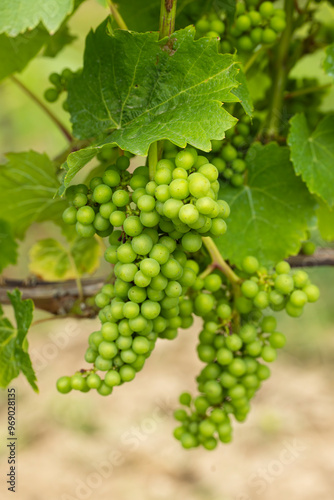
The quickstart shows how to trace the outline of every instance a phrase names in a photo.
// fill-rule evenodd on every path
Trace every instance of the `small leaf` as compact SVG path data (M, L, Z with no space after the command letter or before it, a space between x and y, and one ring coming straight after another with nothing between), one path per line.
M334 241L334 208L330 209L325 203L321 202L319 207L317 211L318 221L318 226L320 233L322 237L325 241Z
M16 37L12 38L4 34L0 34L0 81L13 73L20 72L26 67L30 60L36 56L44 44L50 37L46 30L42 27L39 26L34 29Z
M66 46L72 43L77 37L70 33L68 25L63 23L63 24L55 34L49 37L48 41L43 52L43 56L48 57L56 57L61 50Z
M52 198L59 187L59 182L56 177L53 162L44 154L31 151L26 153L11 153L7 155L8 160L7 164L0 166L0 183L1 187L0 206L0 218L4 219L9 222L16 237L22 238L30 225L34 222L41 222L47 220L51 220L59 224L62 223L61 214L68 205L64 200Z
M334 78L334 43L333 43L326 48L326 57L323 64L325 72L330 76Z
M315 202L302 181L295 174L289 158L289 148L280 147L275 143L271 143L265 146L255 143L248 151L246 159L248 171L248 184L238 189L224 185L220 189L220 198L224 199L230 204L231 214L227 222L228 229L226 234L216 240L222 255L234 264L240 265L244 257L248 255L255 255L263 265L272 265L287 257L298 253L302 241L306 239L308 223L314 214Z
M61 281L69 279L75 279L86 273L92 274L98 267L101 254L101 249L97 241L93 238L77 238L72 242L70 246L65 247L55 239L48 238L37 242L31 249L29 254L30 258L29 270L37 276L46 281Z
M25 350L24 346L26 342L26 337L32 322L34 305L32 299L22 300L20 291L16 289L11 293L8 292L8 296L12 304L14 310L17 326L16 330L7 319L2 317L3 313L1 308L0 321L0 387L4 388L8 386L12 380L18 376L21 370L36 393L38 390L36 383L36 378L29 355Z
M297 175L301 175L311 193L318 194L330 207L334 206L334 121L334 115L328 115L322 119L313 133L310 132L304 114L296 114L290 121L290 132L288 138L288 143L291 149L291 158Z
M0 220L0 273L6 267L10 264L15 264L17 260L17 245L14 239L10 225L4 220Z
M55 32L61 24L65 17L73 11L74 5L73 0L59 0L52 2L45 2L45 0L1 0L0 7L0 33L6 33L13 37L29 29L34 29L41 21L49 32Z

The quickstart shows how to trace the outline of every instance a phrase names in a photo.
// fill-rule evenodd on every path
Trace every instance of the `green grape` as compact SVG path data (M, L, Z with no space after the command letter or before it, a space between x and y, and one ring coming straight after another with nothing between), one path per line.
M275 289L279 292L285 295L286 295L292 292L294 288L294 283L293 279L290 275L286 274L279 274L275 280Z
M251 280L247 280L242 283L241 290L243 294L246 298L252 299L253 298L258 294L259 290L258 284Z
M270 21L270 26L276 33L280 33L285 30L286 25L286 21L281 16L277 16L276 14L276 16L272 17Z
M57 101L58 98L60 93L56 88L49 88L44 92L44 96L45 100L51 103Z
M315 302L319 299L320 295L320 291L318 287L314 285L310 284L303 288L303 292L306 294L308 302Z
M119 185L120 183L120 176L118 172L110 169L111 170L106 170L103 175L103 182L105 186L111 187L115 187Z
M93 192L93 199L95 202L100 204L109 202L111 200L112 196L112 191L110 187L104 184L97 185Z
M264 18L268 18L272 16L274 12L274 6L272 2L270 1L266 1L262 3L261 4L259 8L259 12Z
M71 377L65 376L58 378L57 382L56 387L57 385L57 389L60 393L65 394L69 393L72 390Z
M65 223L71 225L75 224L77 220L77 210L73 207L70 207L66 208L62 215L62 218ZM94 216L95 218L95 214L94 212Z
M262 35L262 39L263 43L268 44L275 42L277 35L274 30L273 30L270 28L265 28L263 31Z
M250 29L251 25L251 20L249 16L245 15L242 15L238 17L235 24L236 28L241 32L247 31Z
M118 190L114 192L112 196L112 202L118 207L123 207L130 203L130 199L129 194L127 191L122 190Z
M84 377L80 374L74 374L70 379L71 388L75 390L83 391L85 389L86 385L86 381ZM64 383L60 384L65 386L65 384Z
M274 348L276 349L284 347L284 346L286 343L286 337L281 333L277 332L273 332L270 336L269 339L270 345Z
M247 52L252 51L254 47L254 45L251 38L249 36L245 35L239 38L237 42L238 44L239 50Z
M93 225L84 225L79 222L77 222L76 225L76 231L80 237L87 238L93 237L95 233L95 229Z
M101 386L102 382L102 381L99 375L97 374L93 374L92 372L87 378L87 384L89 388L93 389L97 389Z
M269 346L264 346L261 352L261 356L264 361L268 362L272 362L276 359L277 355L276 351L273 347Z
M112 212L109 219L110 223L111 224L116 227L118 227L122 226L126 218L126 217L125 213L117 210L113 212Z

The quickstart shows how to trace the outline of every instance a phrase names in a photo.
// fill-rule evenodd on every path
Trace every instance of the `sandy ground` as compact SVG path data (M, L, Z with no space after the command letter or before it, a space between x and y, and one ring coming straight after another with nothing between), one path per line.
M333 500L334 481L333 422L334 409L333 376L327 362L307 363L286 351L273 366L273 375L254 400L252 413L246 423L236 425L234 441L211 452L200 449L185 452L171 434L175 424L172 415L181 391L195 389L194 378L200 366L195 354L196 328L180 334L176 341L161 341L141 374L132 382L116 390L112 396L104 398L95 393L59 395L54 388L57 377L85 366L82 361L88 333L98 326L98 321L66 319L38 324L31 332L30 350L38 372L40 395L33 394L22 376L15 381L18 397L17 427L18 431L18 478L16 495L6 491L5 476L7 472L5 440L6 432L6 416L5 393L1 392L0 407L1 462L0 500L12 498L19 500L172 500L315 500Z

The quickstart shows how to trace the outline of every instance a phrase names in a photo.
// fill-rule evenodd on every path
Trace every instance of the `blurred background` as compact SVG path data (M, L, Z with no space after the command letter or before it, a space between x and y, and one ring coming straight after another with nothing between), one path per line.
M195 377L202 366L196 356L198 322L188 331L181 331L178 338L172 342L160 340L154 353L134 381L115 391L111 397L104 398L95 393L74 393L64 396L57 393L55 383L59 376L70 374L82 366L88 333L98 328L99 320L55 319L35 324L29 334L30 352L37 374L41 394L35 395L22 376L14 381L18 396L17 427L19 437L17 498L21 500L83 500L88 499L149 500L280 500L284 497L295 500L332 500L334 487L334 423L333 361L334 357L334 307L333 294L334 268L310 269L310 277L321 289L321 298L315 306L307 308L302 318L295 320L287 316L279 319L279 330L287 334L288 342L272 367L272 375L253 400L253 410L245 423L235 425L234 441L209 452L202 449L187 451L171 436L174 426L173 411L178 405L178 396L183 390L195 391ZM66 147L65 140L43 112L9 79L0 85L0 154L2 162L6 152L34 149L55 156ZM95 1L89 0L74 16L71 23L78 38L55 59L45 58L33 61L18 78L41 97L48 86L48 74L68 67L75 69L81 66L84 38L90 27L95 27L106 17L107 11ZM29 229L26 240L20 247L19 267L5 269L4 276L21 279L28 276L28 251L35 238L56 237L52 224L40 224ZM0 392L0 471L6 470L6 392ZM301 65L300 72L315 71L320 62L313 59ZM68 118L60 103L52 104L55 114L67 124ZM0 475L1 499L12 497L6 493L5 477ZM36 309L34 322L51 317L48 313ZM5 306L5 312L11 318L11 309ZM101 267L97 274L104 276L104 271Z

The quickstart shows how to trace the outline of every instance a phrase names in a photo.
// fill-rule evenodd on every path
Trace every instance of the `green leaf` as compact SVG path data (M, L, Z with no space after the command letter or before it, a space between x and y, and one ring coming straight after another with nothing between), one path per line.
M241 65L238 65L239 72L237 76L237 79L240 84L237 88L232 90L232 93L237 96L246 114L252 117L254 109L253 103L248 86L246 77Z
M12 38L4 34L0 34L0 81L10 75L16 72L21 72L26 67L30 60L34 58L40 50L44 44L50 37L46 30L40 27L36 27L34 30L25 32L25 33L16 37Z
M329 76L334 77L334 43L333 43L326 48L326 57L324 61L323 66L325 71Z
M10 225L4 220L0 220L0 273L6 267L10 264L15 264L17 260L17 245L14 239Z
M1 0L0 7L0 33L6 33L11 36L16 36L20 33L22 33L28 29L34 29L41 21L47 30L53 33L58 29L65 17L73 11L74 5L73 0L56 0L52 2L45 2L45 0Z
M189 28L174 33L170 41L158 39L158 33L140 34L119 30L112 36L107 36L105 22L96 31L89 33L86 44L84 70L72 79L69 86L68 103L75 136L82 138L97 136L112 131L108 137L99 143L70 155L64 167L67 172L64 183L65 187L78 171L106 144L115 144L137 155L146 155L151 142L167 138L180 147L184 147L188 144L208 152L211 147L210 139L223 139L225 131L233 126L236 120L223 109L222 102L234 102L239 99L230 92L238 86L237 71L232 55L217 54L217 40L207 39L194 40L194 28Z
M289 158L289 148L280 147L275 143L271 143L265 146L255 143L248 151L246 159L248 171L248 178L247 185L237 189L223 185L220 191L220 198L224 199L230 204L231 214L227 221L228 229L226 235L217 239L217 244L223 256L232 263L240 265L244 257L248 255L254 255L265 265L272 265L289 256L298 253L302 241L306 239L308 223L314 213L315 202L302 181L295 174Z
M97 241L93 238L77 238L72 242L70 246L65 247L55 239L48 238L37 242L31 249L29 255L30 259L29 268L35 275L46 281L61 281L69 279L76 279L86 273L91 274L98 268L101 255L101 249Z
M14 310L16 321L16 330L7 319L3 317L3 312L1 307L0 314L0 387L4 388L8 386L12 380L18 376L21 370L36 393L38 390L36 383L36 376L32 366L29 354L25 351L24 346L27 334L32 322L34 305L32 299L22 300L20 291L16 289L12 294L8 292L8 296L12 304Z
M327 115L317 126L313 133L310 132L304 114L296 114L290 121L290 132L288 138L288 143L291 149L291 158L297 175L301 175L311 193L317 194L321 198L332 208L334 205L334 121L334 115Z
M325 241L334 241L334 209L330 209L325 203L321 202L317 211L318 222L318 226L320 233L322 237Z
M0 183L1 187L0 206L0 217L8 221L13 229L14 236L21 238L24 236L26 230L32 223L50 220L60 224L62 220L61 217L63 210L68 206L64 200L52 198L59 187L59 182L56 177L53 162L44 154L31 151L23 153L11 153L7 155L8 160L7 164L0 166Z
M75 36L70 33L68 25L63 23L63 24L55 34L49 37L47 44L43 52L43 56L48 57L56 57L61 50L66 46L70 44L75 40L76 40L77 36Z

